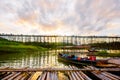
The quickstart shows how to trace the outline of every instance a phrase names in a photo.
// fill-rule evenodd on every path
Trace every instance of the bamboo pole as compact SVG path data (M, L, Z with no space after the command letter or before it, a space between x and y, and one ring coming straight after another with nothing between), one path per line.
M120 80L120 76L117 76L108 72L104 72L104 73L109 75L115 78Z
M46 78L47 72L44 72L41 79L39 80L45 80Z
M54 72L55 77L53 78L56 80L58 80L58 77L57 72Z
M80 78L77 72L75 71L76 72L72 72L74 73L77 80L80 80L78 79L83 80L84 80L81 75L81 77ZM70 68L74 70L75 69L71 66L69 66Z
M115 80L119 80L120 78L120 77L112 74L104 71L105 72L97 71L93 71L90 73L92 73L99 78L103 80L103 79L112 80L110 79ZM96 70L96 68L92 66L88 66L88 68L95 68Z
M116 80L116 78L110 75L103 72L100 74L102 74L109 78L113 80Z
M38 72L34 73L34 74L30 80L37 80L38 78L42 73L43 72Z
M67 72L68 75L70 80L73 80L72 75L71 77L70 72Z
M51 78L50 76L51 80L54 80L55 79L54 74L54 72L51 72L50 74Z
M72 77L73 80L77 80L76 79L71 71L69 72L71 77Z
M0 75L0 79L1 79L11 74L11 72L4 72Z
M22 78L24 74L22 72L22 74L18 76L13 80L21 80L21 78Z
M85 74L81 71L77 72L82 76L82 79L89 80L93 80L90 78ZM73 66L71 66L75 69L79 69L77 67Z
M50 74L52 73L48 72L47 71L47 75L46 80L51 80ZM52 74L52 76L53 76L53 75Z
M11 77L16 74L16 72L12 72L11 74L1 79L2 80L7 80Z
M7 80L13 80L14 79L22 73L20 72L18 72L16 73Z
M34 75L36 72L32 72L28 75L31 77L28 77L28 80L32 80L31 79Z
M72 70L74 69L70 69L56 68L51 69L45 68L35 68L33 69L0 69L0 72L30 72L43 71L59 71L63 72L68 71L120 71L120 68L86 68L80 69L76 69Z

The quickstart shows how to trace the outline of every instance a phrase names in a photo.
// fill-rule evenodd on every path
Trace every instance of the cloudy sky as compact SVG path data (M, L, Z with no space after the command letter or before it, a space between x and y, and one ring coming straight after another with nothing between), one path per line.
M116 36L120 36L120 0L0 0L0 33L4 33L23 34L29 34L48 35L52 34L55 35L99 35Z

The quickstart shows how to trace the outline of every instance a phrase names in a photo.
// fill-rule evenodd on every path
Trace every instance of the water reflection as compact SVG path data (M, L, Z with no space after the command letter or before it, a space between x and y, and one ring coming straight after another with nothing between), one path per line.
M12 67L17 67L15 68L19 67L17 68L22 67L28 67L35 68L39 67L37 68L42 67L52 67L50 66L55 67L62 67L65 65L60 63L57 61L57 55L59 51L55 50L51 50L53 51L38 52L23 53L21 54L22 53L16 54L18 53L9 54L5 54L0 56L0 66L3 67L9 67L7 66Z
M47 51L41 52L40 51L38 52L21 53L16 53L6 54L2 54L0 57L0 66L3 67L13 67L17 68L28 67L33 68L48 67L54 67L59 68L63 67L62 68L66 66L65 64L59 62L58 59L57 54L60 52L68 52L71 56L71 54L75 54L77 56L82 57L86 57L87 55L85 52L85 50L64 50L66 51L60 50L49 50L51 51ZM106 58L101 57L97 57L97 59L105 59L110 57L104 57Z

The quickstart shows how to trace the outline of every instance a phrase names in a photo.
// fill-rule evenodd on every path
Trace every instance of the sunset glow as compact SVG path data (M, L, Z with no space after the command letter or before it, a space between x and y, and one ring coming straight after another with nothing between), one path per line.
M120 36L120 31L119 33L120 27L120 0L0 0L0 33L4 33L23 34L28 34L47 35L111 35Z

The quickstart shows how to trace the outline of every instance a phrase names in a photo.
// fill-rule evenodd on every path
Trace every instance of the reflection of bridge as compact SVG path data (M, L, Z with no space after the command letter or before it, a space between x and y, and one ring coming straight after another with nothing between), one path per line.
M44 42L42 43L47 42L49 43L54 42L58 42L67 43L71 43L77 45L87 44L91 43L95 43L108 42L108 43L111 42L120 42L120 37L116 37L102 36L58 36L54 35L56 36L52 35L19 35L5 34L0 34L0 37L10 40L14 41L25 42Z

